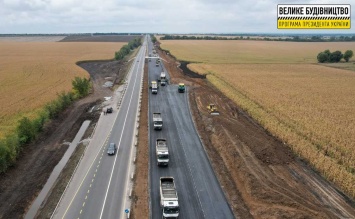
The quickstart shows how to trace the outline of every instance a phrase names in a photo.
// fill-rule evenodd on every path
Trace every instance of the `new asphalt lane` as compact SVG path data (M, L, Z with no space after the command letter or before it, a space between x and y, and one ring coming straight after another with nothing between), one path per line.
M188 90L184 93L178 93L177 85L172 85L168 84L167 86L160 86L157 94L151 94L150 89L142 92L149 92L149 110L148 114L149 120L149 148L150 164L149 168L150 206L150 218L157 219L162 217L162 213L160 205L159 182L160 177L165 176L170 176L174 177L179 199L180 212L179 219L218 218L228 219L234 217L216 177L194 126L188 103ZM155 152L155 142L157 138L166 138L169 151L170 158L168 167L158 167ZM166 71L162 64L156 67L154 58L152 61L148 62L149 82L157 79L162 71ZM152 115L153 112L161 112L163 120L163 129L160 131L153 130ZM149 53L152 53L153 46L150 40L148 40L148 47Z

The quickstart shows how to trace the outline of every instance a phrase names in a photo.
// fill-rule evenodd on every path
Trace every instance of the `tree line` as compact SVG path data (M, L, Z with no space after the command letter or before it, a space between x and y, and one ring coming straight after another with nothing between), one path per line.
M45 124L49 121L58 117L60 113L70 105L75 100L88 95L91 85L89 79L76 77L72 82L73 90L70 92L62 92L58 95L56 99L48 103L40 110L35 118L24 117L19 120L15 130L13 133L6 136L2 139L0 139L0 173L5 172L8 168L14 164L19 154L24 148L28 144L34 141L42 131Z
M353 51L351 50L347 50L343 55L341 51L338 50L331 53L329 49L322 52L321 52L317 55L317 59L319 63L327 63L325 62L332 63L336 63L341 61L341 59L344 59L347 63L349 60L349 59L353 57Z
M159 39L164 40L246 40L267 41L282 41L303 42L354 42L355 40L355 36L341 36L337 37L333 36L328 38L324 38L320 36L302 37L298 36L286 37L288 38L276 37L271 38L269 37L264 37L252 38L249 36L237 36L233 37L215 36L202 36L172 35L165 35Z
M131 40L127 45L124 45L119 51L115 52L115 60L122 60L126 55L130 53L130 51L140 46L141 44L141 37Z

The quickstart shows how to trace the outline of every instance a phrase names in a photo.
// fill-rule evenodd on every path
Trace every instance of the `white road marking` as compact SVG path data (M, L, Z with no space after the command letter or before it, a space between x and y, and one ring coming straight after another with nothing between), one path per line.
M109 179L109 183L106 190L104 201L102 207L101 213L99 218L102 219L102 217L106 201L107 197L111 182L114 170L114 168L112 168L111 174ZM121 134L118 145L119 148L123 135L123 132L125 127L127 118L128 116L129 110L128 110L127 110L124 121ZM133 89L131 95L129 102L128 109L129 109L132 101L133 93ZM133 86L134 89L138 76L137 78L137 74L135 74L135 80ZM117 154L116 154L114 162L113 167L115 167L115 164L117 160ZM136 61L135 63L137 63Z

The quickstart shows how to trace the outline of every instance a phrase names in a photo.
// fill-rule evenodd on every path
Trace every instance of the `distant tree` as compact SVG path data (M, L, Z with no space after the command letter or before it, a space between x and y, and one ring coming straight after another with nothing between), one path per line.
M329 57L329 61L333 63L335 62L336 63L340 61L343 57L343 53L342 55L341 51L334 51L336 52L332 52Z
M293 39L295 41L299 41L300 40L299 36L294 36Z
M317 56L317 59L319 63L321 63L328 62L329 58L328 54L324 52L320 52Z
M158 40L156 38L152 33L151 38L153 43L154 43Z
M350 58L354 57L353 56L353 51L352 50L348 50L344 53L343 57L346 62L348 62Z

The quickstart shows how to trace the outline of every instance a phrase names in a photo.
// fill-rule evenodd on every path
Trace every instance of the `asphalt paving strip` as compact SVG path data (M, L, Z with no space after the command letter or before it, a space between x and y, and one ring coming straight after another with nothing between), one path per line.
M208 161L207 156L193 124L188 105L187 92L183 94L178 94L176 85L168 85L165 87L160 87L157 95L153 95L149 91L149 116L156 111L162 113L163 121L163 131L156 131L150 126L150 130L149 134L150 140L150 166L149 170L150 202L150 218L161 218L161 210L159 202L159 176L174 176L179 198L180 212L179 218L234 218L233 214L224 196L224 194ZM168 168L162 168L156 167L155 146L155 139L159 137L167 137L170 159ZM159 76L161 70L165 69L160 66L155 68L155 63L148 62L149 76L149 81L154 80ZM210 179L218 184L211 186L216 188L208 190L207 184L211 183ZM200 163L204 163L202 168ZM152 123L150 118L149 123ZM217 201L212 200L217 199Z

